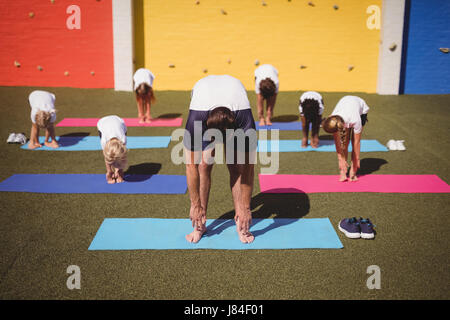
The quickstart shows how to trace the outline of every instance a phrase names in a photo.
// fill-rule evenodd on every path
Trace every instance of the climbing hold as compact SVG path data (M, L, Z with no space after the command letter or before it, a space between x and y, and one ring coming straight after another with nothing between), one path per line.
M389 46L389 50L393 52L397 47L398 46L394 43L393 43Z
M309 4L307 5L314 7L315 6L313 2L311 1L307 3Z
M204 70L203 68L203 73L207 73L208 71L209 70L205 68Z
M64 74L64 76L69 76L69 72L67 71L65 71Z
M196 1L196 5L199 5L200 3L200 1Z
M173 64L169 64L169 68L175 68L175 65Z
M338 5L334 5L333 7L336 11L337 9L338 11L339 7Z
M354 66L353 65L349 65L348 67L348 71L352 71L354 68Z
M300 65L300 69L306 69L307 67L308 66L302 65Z
M94 73L96 72L92 71L89 73L93 76L96 74Z
M450 48L440 48L439 50L444 53L449 53L450 52Z
M55 2L55 0L50 0L50 1L53 5Z
M267 3L263 0L262 2L262 6L267 6Z
M39 65L38 64L37 69L40 71L44 70L43 69L43 67Z
M257 66L261 63L260 62L259 60L255 60L254 64Z
M231 64L231 59L228 59L227 62L229 64Z
M33 18L35 16L34 12L30 12L29 15L30 18Z
M18 67L18 69L21 65L18 61L14 61L15 68L16 67Z
M223 9L221 9L221 13L224 15L227 15L227 12Z

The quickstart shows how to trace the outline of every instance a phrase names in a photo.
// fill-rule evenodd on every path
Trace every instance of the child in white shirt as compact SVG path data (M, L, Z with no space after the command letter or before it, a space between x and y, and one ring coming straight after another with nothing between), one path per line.
M347 181L347 172L348 166L347 162L348 152L348 147L350 140L352 143L352 161L349 175L350 181L357 181L356 173L360 166L360 148L361 136L363 127L367 121L367 115L369 108L364 100L355 96L344 96L338 103L330 116L323 123L323 129L329 133L333 133L336 147L340 171L340 181Z
M321 116L324 110L323 98L320 94L314 91L307 91L302 94L300 98L299 105L299 109L302 123L302 127L303 135L301 147L306 148L308 144L308 139L310 124L312 129L311 136L311 147L317 148L319 144L319 136L320 124L322 120Z
M100 119L97 124L97 128L99 132L106 168L106 179L109 184L124 182L124 171L127 165L127 157L126 138L127 128L123 119L114 115L107 116Z
M155 102L155 98L152 86L155 77L151 71L144 68L139 68L135 73L133 77L134 83L134 89L135 91L138 110L139 123L151 123L152 119L150 113L151 104Z
M259 122L260 126L268 125L272 125L271 119L272 119L274 109L279 86L278 72L276 68L269 64L265 64L258 67L255 71L255 92L257 96L257 106ZM264 101L266 101L267 109L266 117L264 120Z
M42 147L39 141L39 132L40 128L45 128L46 130L44 146L58 149L59 145L55 138L55 134L54 123L56 119L56 112L54 104L55 102L55 95L49 92L39 90L35 90L29 96L29 101L31 109L31 118L32 124L28 148L31 149ZM51 143L49 140L51 137Z

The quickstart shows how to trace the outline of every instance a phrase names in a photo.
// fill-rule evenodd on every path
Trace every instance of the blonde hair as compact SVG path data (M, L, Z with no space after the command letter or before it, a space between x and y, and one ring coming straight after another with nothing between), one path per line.
M322 126L324 130L328 133L334 133L338 132L339 134L341 147L343 150L347 142L347 129L346 129L344 121L342 117L338 115L334 115L329 117L324 120Z
M105 162L110 165L116 168L124 170L127 165L127 149L124 143L116 138L113 138L106 142L103 152L105 158Z
M50 125L52 116L52 113L47 111L46 111L41 110L36 113L35 120L36 125L41 128L46 128Z

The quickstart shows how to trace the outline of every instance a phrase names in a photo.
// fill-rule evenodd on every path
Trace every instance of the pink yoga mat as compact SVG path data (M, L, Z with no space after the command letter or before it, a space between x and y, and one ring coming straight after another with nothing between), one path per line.
M145 123L140 125L138 118L124 118L126 126L131 127L135 127L139 126L146 127L178 127L182 125L183 119L181 118L167 118L155 119L149 124ZM99 118L65 118L55 126L59 127L96 127Z
M339 175L266 175L260 174L259 179L261 192L266 193L315 193L338 192L369 192L392 193L450 193L450 186L436 175L366 175L358 177L359 180L355 182L345 181L347 182L339 182Z

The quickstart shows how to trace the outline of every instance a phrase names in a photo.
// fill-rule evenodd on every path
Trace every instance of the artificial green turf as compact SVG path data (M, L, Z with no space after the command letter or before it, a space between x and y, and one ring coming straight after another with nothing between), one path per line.
M347 239L337 230L345 249L338 250L246 250L240 251L206 250L89 251L88 247L104 218L121 217L187 218L189 214L189 195L77 195L0 193L0 299L361 299L449 299L449 225L447 221L449 194L391 194L357 193L295 194L261 195L256 175L252 205L254 218L310 218L329 217L335 227L341 218L355 216L370 217L377 227L377 235L374 241ZM450 95L381 96L373 94L357 94L370 105L369 120L363 132L364 139L376 139L384 144L390 139L405 140L406 152L363 153L361 163L363 173L390 174L436 174L449 184L450 180L449 162ZM2 117L0 121L1 153L0 180L16 173L105 173L101 152L30 152L5 143L10 132L23 132L29 137L30 123L28 93L37 88L0 87ZM67 117L97 117L114 114L124 117L135 117L137 112L132 93L88 89L42 88L56 94L57 122ZM306 174L337 174L337 159L334 153L303 152L299 153L281 153L279 173ZM135 172L153 172L158 169L160 174L185 174L184 166L171 163L170 152L176 142L172 142L169 149L130 150L129 163ZM209 218L233 218L233 209L226 166L215 165L208 214ZM152 116L187 116L190 92L156 91L157 102L152 109ZM279 92L274 120L298 120L298 101L301 92ZM70 290L66 288L67 267L73 264L81 268L81 290ZM371 264L381 267L381 290L370 290L366 287L367 269ZM127 135L170 135L174 128L143 128L129 127ZM329 114L343 93L323 93L326 108L324 114ZM96 128L67 128L57 128L57 135L80 133L97 134ZM302 132L281 131L281 139L299 139ZM255 109L255 92L249 92L250 102ZM321 131L321 138L330 139L328 135ZM259 173L261 168L258 164L255 173Z

